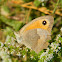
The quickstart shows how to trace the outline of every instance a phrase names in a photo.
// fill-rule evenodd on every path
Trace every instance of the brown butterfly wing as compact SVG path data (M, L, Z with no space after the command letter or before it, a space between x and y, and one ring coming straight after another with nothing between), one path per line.
M48 33L49 32L43 29L37 28L39 29L32 29L27 31L22 34L22 43L29 48L32 49L37 53L39 53L42 49L47 48L48 44L47 40L51 40L50 39L50 34ZM47 39L47 38L48 38L49 39Z
M34 44L35 46L38 40L39 38L40 40L40 37L37 33L37 29L31 29L33 30L29 30L23 33L22 32L22 37L23 41L22 41L24 45L28 47L28 48L32 48L32 45L34 48Z

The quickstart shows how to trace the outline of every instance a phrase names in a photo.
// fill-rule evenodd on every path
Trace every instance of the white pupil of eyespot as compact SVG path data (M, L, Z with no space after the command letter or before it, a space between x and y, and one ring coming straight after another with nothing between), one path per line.
M44 22L45 24L45 21Z

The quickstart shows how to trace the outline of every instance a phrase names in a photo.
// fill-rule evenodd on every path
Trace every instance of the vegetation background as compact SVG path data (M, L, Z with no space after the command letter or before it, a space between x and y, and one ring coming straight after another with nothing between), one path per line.
M62 62L62 0L0 0L0 62ZM54 52L50 49L54 47L48 48L51 50L49 50L50 52L48 54L50 53L54 55L48 56L50 55L46 56L43 56L41 59L41 55L46 52L46 50L42 50L39 54L37 54L33 51L32 51L24 46L20 47L20 46L17 42L15 38L15 36L13 32L13 30L15 31L19 31L24 25L28 23L32 20L38 17L46 15L52 15L54 18L54 25L52 31L52 40L48 42L51 44L51 45L55 43L55 44L57 47L56 49L58 50L54 50ZM46 58L47 56L48 58L48 59Z

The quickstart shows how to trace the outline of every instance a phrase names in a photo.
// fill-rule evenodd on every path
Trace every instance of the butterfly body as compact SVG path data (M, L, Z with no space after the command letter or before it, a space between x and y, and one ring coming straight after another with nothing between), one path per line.
M24 44L25 46L33 50L37 53L39 53L42 49L46 49L48 47L49 43L46 41L51 40L51 31L53 24L54 20L52 16L42 16L44 17L40 17L35 19L23 27L19 32L19 34L17 34L15 33L18 43Z

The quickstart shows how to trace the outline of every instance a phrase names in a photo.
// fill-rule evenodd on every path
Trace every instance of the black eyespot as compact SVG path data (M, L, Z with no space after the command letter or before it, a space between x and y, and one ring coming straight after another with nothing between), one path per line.
M44 25L48 24L47 23L45 20L41 23Z

